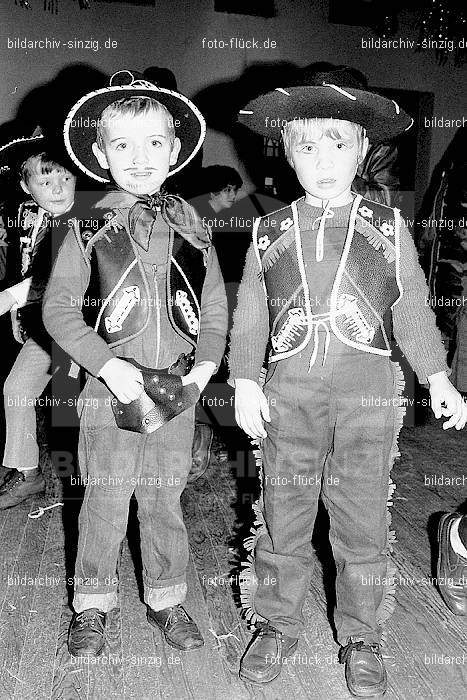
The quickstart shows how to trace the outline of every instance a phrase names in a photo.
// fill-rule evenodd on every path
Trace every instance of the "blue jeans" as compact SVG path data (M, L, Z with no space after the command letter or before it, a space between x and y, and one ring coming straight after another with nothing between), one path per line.
M259 584L254 597L254 609L284 634L296 637L303 628L302 608L309 586L314 561L311 540L320 495L328 511L330 522L330 539L337 571L335 623L339 643L345 644L349 636L362 637L368 642L380 642L381 628L378 623L378 610L383 602L384 581L388 568L387 547L388 541L387 508L389 475L403 413L397 399L391 403L397 393L397 372L388 358L347 348L333 336L324 367L321 352L314 366L308 371L311 350L271 365L264 391L270 403L271 423L265 424L268 435L263 444L263 486L265 527L257 543L255 554L255 569Z
M74 608L77 613L93 606L107 612L117 604L117 563L121 543L126 534L130 498L134 491L138 502L145 602L156 611L183 602L186 594L186 572L189 555L187 535L181 511L180 500L191 465L191 455L194 427L194 406L150 435L142 435L117 428L109 401L112 396L104 386L94 379L90 379L82 395L85 404L82 412L79 445L79 460L82 477L87 481L84 499L79 516L79 537L75 573L75 587Z

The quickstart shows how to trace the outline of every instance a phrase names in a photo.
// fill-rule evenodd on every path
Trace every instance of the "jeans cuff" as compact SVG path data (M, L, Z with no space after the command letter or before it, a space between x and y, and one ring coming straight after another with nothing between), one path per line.
M155 611L159 611L169 607L171 607L184 602L187 591L187 584L185 582L174 585L160 588L145 588L144 599L148 606Z
M75 612L78 613L90 608L96 608L105 613L107 613L114 608L118 606L118 597L116 589L115 591L108 593L74 593L73 606Z

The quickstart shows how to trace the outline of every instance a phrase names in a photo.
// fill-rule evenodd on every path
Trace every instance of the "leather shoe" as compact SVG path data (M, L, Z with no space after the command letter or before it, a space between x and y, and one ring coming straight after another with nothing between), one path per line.
M250 643L241 659L239 675L242 680L260 684L271 682L280 675L284 659L292 655L296 650L298 643L297 638L287 636L267 623L259 623L256 635Z
M13 468L9 468L2 465L0 465L0 491L4 486L5 484L9 479L12 472L16 471L17 470Z
M387 675L380 649L380 645L376 643L370 643L366 644L362 639L357 641L349 638L348 644L340 649L339 656L340 663L345 663L345 676L348 689L353 696L360 697L371 697L383 695L387 689Z
M69 629L68 636L68 648L71 655L75 657L84 656L98 656L101 654L105 644L105 634L106 614L97 608L91 608L78 613L74 613L72 619Z
M450 538L452 526L457 519L462 516L458 513L449 513L442 516L439 524L438 533L438 550L437 573L438 587L443 600L452 612L457 615L467 615L467 560L453 550Z
M0 510L11 508L19 504L31 496L45 491L45 482L42 473L38 470L32 475L27 476L27 472L22 472L15 469L11 469L9 474L5 475L3 484L0 489Z
M158 611L155 611L148 606L147 611L147 620L152 626L157 627L161 630L167 643L178 650L187 651L198 648L204 645L204 640L196 624L180 604Z
M201 477L206 471L210 463L211 449L213 438L213 429L209 425L201 423L195 423L195 428L192 452L192 464L190 472L188 476L187 483L192 483Z

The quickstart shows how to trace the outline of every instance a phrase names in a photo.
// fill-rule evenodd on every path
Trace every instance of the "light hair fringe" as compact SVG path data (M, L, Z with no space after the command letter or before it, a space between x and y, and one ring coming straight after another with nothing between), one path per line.
M113 119L125 116L135 117L147 115L151 113L164 115L166 119L169 139L172 146L175 139L175 130L173 116L165 106L155 99L147 96L135 96L120 99L112 103L105 108L99 117L96 132L96 142L99 148L103 151L104 143L104 130L106 125Z

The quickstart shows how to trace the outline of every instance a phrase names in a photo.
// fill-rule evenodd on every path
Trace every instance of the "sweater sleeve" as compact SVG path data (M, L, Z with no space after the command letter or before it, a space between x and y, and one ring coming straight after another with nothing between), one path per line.
M208 259L206 274L201 297L201 308L200 333L194 360L199 362L208 360L214 362L218 368L225 351L228 320L227 301L224 283L215 249L211 246Z
M429 304L429 293L424 274L418 260L417 252L411 236L406 226L402 222L400 234L401 244L400 279L402 290L402 296L392 309L394 336L398 344L418 378L420 384L426 384L428 376L443 371L450 373L446 361L446 353L436 321L435 315Z
M229 381L239 378L249 379L258 382L266 351L269 335L269 313L265 291L259 275L260 269L254 248L252 243L247 252L243 276L238 292L238 303L234 314L229 357L230 376Z
M106 362L114 356L107 344L91 327L86 324L82 313L83 299L89 283L90 271L84 259L72 229L67 234L57 256L43 300L43 322L48 333L72 358L78 364L82 366L92 375L97 376Z

